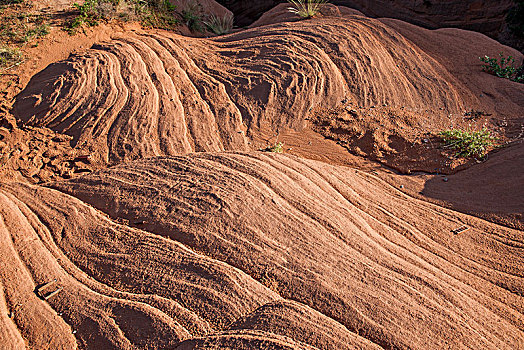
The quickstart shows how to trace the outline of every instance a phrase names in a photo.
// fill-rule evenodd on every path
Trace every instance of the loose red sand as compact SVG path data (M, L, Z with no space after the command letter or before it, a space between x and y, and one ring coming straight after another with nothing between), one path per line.
M11 112L0 108L0 257L0 343L8 348L175 349L438 349L443 348L518 349L524 346L523 144L524 86L482 72L478 56L506 53L522 61L521 54L482 35L455 29L427 30L395 20L366 18L356 11L329 6L322 17L296 22L281 4L248 29L213 39L190 38L162 31L145 31L135 26L103 26L71 39L54 32L48 44L33 49L33 59L21 66L17 86L24 89L16 98ZM488 127L507 148L492 151L482 163L460 160L441 148L436 134L445 128L470 126L474 128ZM283 141L284 156L256 151ZM487 114L473 120L464 113L473 109Z

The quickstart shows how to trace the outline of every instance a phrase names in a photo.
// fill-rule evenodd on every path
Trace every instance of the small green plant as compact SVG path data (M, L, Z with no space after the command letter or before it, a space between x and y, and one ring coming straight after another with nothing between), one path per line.
M25 34L23 40L24 42L28 42L36 38L41 38L49 34L49 25L47 24L41 24L39 25L38 25L34 28L28 30Z
M7 67L19 65L22 61L23 56L22 55L21 51L17 48L4 47L0 47L0 68L7 68Z
M196 32L200 32L204 31L203 23L202 18L202 12L199 4L195 2L191 2L182 10L180 14L184 22L191 31Z
M493 146L493 142L495 139L487 129L485 127L480 131L464 130L452 129L440 132L439 135L442 139L445 147L450 148L457 151L457 156L466 157L466 158L473 157L481 158L485 156L489 148Z
M221 17L214 15L210 16L209 20L205 21L204 23L208 29L212 32L216 34L221 35L229 33L233 29L234 19L233 15L227 14Z
M505 58L501 52L499 61L495 58L490 58L489 56L479 57L480 60L485 63L483 66L483 70L498 77L509 79L516 82L524 83L524 66L517 68L514 67L515 59L511 56Z
M288 11L292 12L300 17L305 19L314 17L316 15L321 11L323 6L327 3L327 0L287 0L292 6L288 8Z
M275 153L283 153L283 143L281 142L277 142L279 143L276 143L272 146L266 148L265 151Z
M173 29L180 23L176 17L176 6L172 4L170 0L150 0L146 1L142 0L135 0L135 12L141 20L142 24L148 27L159 28L168 30Z
M74 34L78 28L85 24L89 26L93 26L98 24L100 17L97 10L98 0L85 0L84 4L73 3L72 7L73 6L80 14L76 17L69 23L68 28L70 34Z

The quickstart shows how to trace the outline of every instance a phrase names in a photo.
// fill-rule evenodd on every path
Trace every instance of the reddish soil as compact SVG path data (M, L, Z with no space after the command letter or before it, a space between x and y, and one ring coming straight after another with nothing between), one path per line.
M160 30L145 30L134 24L108 23L71 36L56 28L35 47L26 48L27 61L0 78L4 91L0 113L0 257L0 341L6 348L175 349L438 349L443 348L518 349L524 345L524 144L524 85L483 73L478 56L505 53L522 62L522 54L480 34L456 29L427 30L393 19L371 19L349 8L327 6L317 18L299 22L280 4L248 29L212 38L194 38ZM437 132L452 127L491 130L500 145L481 160L456 158L455 152L443 148ZM285 155L259 152L280 142Z

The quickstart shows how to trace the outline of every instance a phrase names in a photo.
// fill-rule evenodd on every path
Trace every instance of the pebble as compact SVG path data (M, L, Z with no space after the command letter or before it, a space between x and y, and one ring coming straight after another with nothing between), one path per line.
M448 178L446 177L444 178L443 179L444 182L448 182Z

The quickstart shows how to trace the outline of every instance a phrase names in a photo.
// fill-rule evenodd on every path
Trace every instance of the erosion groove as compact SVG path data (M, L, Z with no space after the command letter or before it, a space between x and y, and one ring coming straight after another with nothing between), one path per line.
M478 104L477 98L438 62L389 26L373 19L354 15L319 19L314 21L281 23L251 29L212 40L188 38L168 33L130 35L97 45L62 62L53 64L35 76L18 98L14 110L16 116L23 121L34 125L45 126L74 137L73 145L86 145L104 160L111 163L155 155L178 155L195 151L247 150L249 146L249 133L264 126L276 129L287 127L299 129L305 126L305 120L314 111L327 110L348 99L367 107L384 104L417 110L433 110L439 113L457 113L465 108L465 104Z
M249 27L211 38L186 37L171 32L112 21L70 37L65 33L51 33L45 50L26 51L44 54L12 68L19 81L0 95L0 347L8 349L426 349L524 349L524 232L522 228L522 177L524 85L483 72L478 56L512 55L520 65L523 55L480 34L454 29L427 30L395 19L370 19L357 10L326 4L316 17L300 21L282 2ZM457 150L443 147L441 130L489 129L494 141L483 160L457 157ZM207 12L230 14L213 0L198 1ZM67 46L72 55L46 55ZM177 0L177 10L192 4ZM67 40L82 40L69 48Z
M262 154L210 153L176 158L154 158L120 165L79 179L54 183L53 187L71 194L116 218L124 219L146 231L177 241L205 255L237 268L278 293L281 297L293 299L318 311L358 334L383 347L414 348L465 347L484 348L518 348L523 341L524 310L522 264L522 247L511 243L523 239L522 233L410 198L371 175L356 170L288 156ZM268 304L250 316L241 312L220 316L229 319L216 329L239 317L230 330L254 330L277 317ZM451 231L465 224L470 229L455 236ZM301 334L297 324L283 328ZM225 341L224 334L212 341ZM272 326L264 326L261 330L268 331ZM118 280L119 273L109 279Z
M294 348L304 340L303 348L308 349L307 342L324 346L374 348L372 343L348 331L345 327L305 305L283 300L278 294L234 267L201 254L175 241L113 222L104 215L76 199L48 188L19 184L2 185L0 193L3 238L14 243L4 245L7 268L2 270L2 285L9 302L11 321L4 316L3 323L15 323L19 330L11 326L2 335L9 339L8 344L20 344L20 332L31 347L75 348L77 343L83 348L159 348L173 347L186 339L195 339L181 344L181 349L217 341L248 346L271 343L280 348L292 344ZM260 318L258 308L264 306L275 311L275 319ZM258 323L271 331L256 331ZM229 332L228 327L235 322L239 324ZM291 325L289 329L279 327L280 323ZM58 289L58 294L44 299ZM236 321L243 317L247 319L243 322Z

